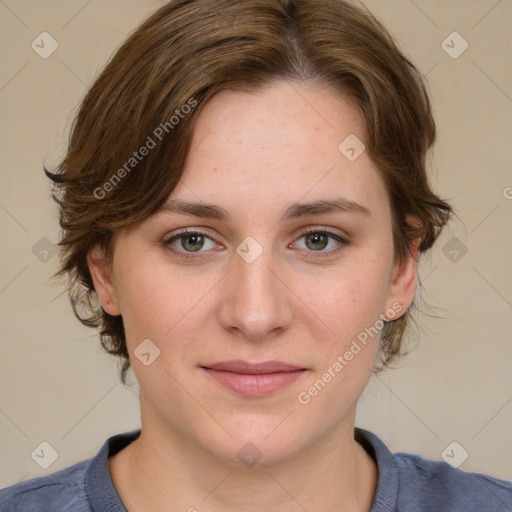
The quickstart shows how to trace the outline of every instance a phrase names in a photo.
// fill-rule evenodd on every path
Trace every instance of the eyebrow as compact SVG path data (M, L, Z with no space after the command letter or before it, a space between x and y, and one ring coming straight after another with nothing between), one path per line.
M323 200L317 200L306 203L294 203L287 207L282 216L282 220L286 220L311 215L316 215L328 213L340 213L361 214L366 216L371 215L371 211L365 206L361 204L343 197L333 198L335 199ZM229 212L220 206L206 203L189 202L178 199L171 199L164 203L158 212L174 213L193 216L203 218L211 218L226 222L233 219L233 215Z

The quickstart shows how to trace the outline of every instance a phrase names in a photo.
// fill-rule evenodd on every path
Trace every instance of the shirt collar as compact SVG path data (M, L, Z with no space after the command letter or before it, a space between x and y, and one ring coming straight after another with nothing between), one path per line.
M354 436L357 442L359 442L376 463L378 471L378 481L376 491L370 512L394 512L396 508L399 486L399 481L398 470L393 455L381 439L374 434L366 430L356 427L354 430Z
M106 440L98 453L92 460L85 474L85 489L93 512L126 512L112 481L108 466L107 458L114 455L140 436L141 429L115 435ZM376 463L378 471L378 484L370 512L395 512L398 494L398 471L392 454L384 443L374 434L366 430L356 427L354 431L354 437L363 447Z
M141 429L115 435L106 440L99 452L92 460L85 474L85 490L89 500L90 506L93 512L127 512L113 484L108 465L107 458L114 455L126 446L135 440L140 436Z

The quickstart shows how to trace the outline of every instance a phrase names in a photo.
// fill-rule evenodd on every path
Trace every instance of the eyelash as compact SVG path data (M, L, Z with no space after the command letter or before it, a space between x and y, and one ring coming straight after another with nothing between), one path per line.
M302 232L298 239L299 240L304 237L313 234L320 234L325 235L335 240L340 246L327 252L323 251L305 251L308 252L316 253L314 256L306 255L310 258L325 257L329 256L338 251L343 247L349 245L348 241L342 237L328 230L327 228L322 227L320 228L313 228ZM162 245L181 257L191 259L200 257L204 257L204 251L199 251L195 253L189 253L175 249L170 245L184 235L197 235L213 240L208 234L200 231L188 229L185 229L180 232L175 234L170 237L163 240Z

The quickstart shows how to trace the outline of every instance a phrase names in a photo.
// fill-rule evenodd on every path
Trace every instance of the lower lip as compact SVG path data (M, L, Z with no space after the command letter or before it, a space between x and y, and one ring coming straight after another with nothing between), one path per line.
M244 374L204 368L207 373L225 387L240 394L248 396L259 397L271 394L288 386L304 375L308 370L302 370L264 374Z

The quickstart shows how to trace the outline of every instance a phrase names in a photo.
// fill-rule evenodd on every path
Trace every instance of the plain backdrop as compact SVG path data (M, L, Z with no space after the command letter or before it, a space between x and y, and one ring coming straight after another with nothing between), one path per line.
M460 459L467 457L460 467L512 480L512 278L511 265L512 175L511 171L512 109L512 2L508 0L369 0L364 2L396 37L402 49L427 77L438 126L438 140L430 165L432 184L440 196L449 200L461 218L452 222L420 269L423 299L440 310L425 310L444 318L417 314L417 337L411 340L412 353L397 368L371 380L360 401L357 424L378 434L392 450L416 453L439 460L447 447ZM41 166L55 164L65 152L68 131L77 105L114 50L146 15L164 3L160 0L4 0L0 2L0 106L1 112L0 265L0 486L48 473L95 455L108 436L140 427L137 386L127 389L118 382L116 361L102 351L95 331L85 328L74 318L62 285L48 280L57 267L54 244L59 240L58 218ZM31 455L44 442L49 443L59 456L46 470L38 466ZM44 60L30 45L43 32L48 32L59 47Z

